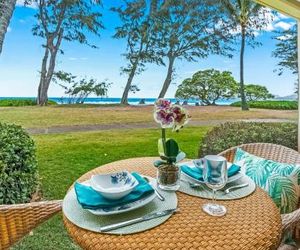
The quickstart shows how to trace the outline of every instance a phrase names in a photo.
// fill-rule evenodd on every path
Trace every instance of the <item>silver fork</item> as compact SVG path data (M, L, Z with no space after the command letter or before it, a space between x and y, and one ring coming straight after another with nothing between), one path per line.
M233 186L228 188L223 191L225 194L229 194L232 190L241 188L246 187L250 184L248 183L244 183L239 185Z
M246 187L250 184L246 183L242 183L244 184L241 184L234 186L228 188L224 190L220 190L222 191L226 194L229 194L232 190L240 188ZM180 180L182 181L189 184L190 187L193 188L201 187L205 184L196 183L192 183L188 181L184 180Z

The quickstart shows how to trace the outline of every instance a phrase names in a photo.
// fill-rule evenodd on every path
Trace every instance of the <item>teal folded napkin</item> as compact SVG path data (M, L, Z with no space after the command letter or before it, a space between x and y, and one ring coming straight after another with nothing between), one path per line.
M203 170L202 168L198 168L194 167L192 168L188 166L184 165L182 166L181 167L181 171L195 179L202 181L203 181ZM228 170L227 175L228 173L228 177L230 177L236 174L240 171L241 167L235 164L232 164Z
M150 184L142 177L136 173L131 173L137 180L139 184L133 189L133 191L126 196L120 199L116 200L109 200L104 197L98 192L93 189L89 186L81 184L77 182L75 184L75 190L78 201L84 209L89 209L108 208L126 204L140 199L149 195L154 192L154 191Z

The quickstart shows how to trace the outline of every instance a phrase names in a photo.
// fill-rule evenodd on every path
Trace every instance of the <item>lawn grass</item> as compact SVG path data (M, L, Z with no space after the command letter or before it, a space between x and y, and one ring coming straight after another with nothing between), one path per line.
M152 114L153 106L113 106L99 106L83 105L67 106L55 105L57 106L39 107L0 107L0 121L21 125L26 128L46 128L56 126L69 126L84 125L107 124L144 123L153 122L153 116ZM225 106L202 106L198 107L192 106L188 106L187 109L188 109L193 121L225 120L248 119L286 119L297 120L297 111L293 110L272 110L272 111L265 109L252 109L246 112L237 107Z
M267 100L265 101L252 101L248 102L249 107L252 108L268 109L277 110L297 110L298 108L298 103L297 101L293 101L271 100ZM239 101L231 104L230 106L239 107L241 107L241 102Z
M33 136L37 146L37 154L39 165L39 172L41 180L43 193L46 199L62 199L70 186L76 179L86 172L96 167L110 162L133 157L150 156L157 156L157 141L161 132L157 129L140 129L138 130L132 130L93 132L76 133L52 135L45 135ZM61 215L58 215L33 231L33 235L25 237L14 249L23 250L32 249L37 250L64 249L68 250L77 248L68 237L62 222ZM182 130L178 133L171 133L167 135L177 140L182 150L187 153L187 157L192 158L197 157L198 148L201 140L206 133L211 128L207 127L189 127Z

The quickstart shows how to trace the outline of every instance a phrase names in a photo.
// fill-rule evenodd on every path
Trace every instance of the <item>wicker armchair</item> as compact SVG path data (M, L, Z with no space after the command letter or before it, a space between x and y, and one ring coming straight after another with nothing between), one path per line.
M56 213L61 210L61 205L62 201L59 200L55 201L51 201L35 202L26 204L6 205L0 205L0 249L7 249L14 244L33 229Z
M252 143L250 144L243 144L239 146L231 148L220 153L219 155L225 157L228 161L232 162L237 148L240 148L254 155L267 159L283 163L300 164L300 154L296 151L292 149L288 148L284 146L267 143ZM298 233L299 229L295 227L297 227L300 221L300 208L295 211L289 214L284 214L281 216L282 220L282 228L283 232L296 229L296 237L299 237ZM281 250L298 249L287 245L282 245L278 248Z

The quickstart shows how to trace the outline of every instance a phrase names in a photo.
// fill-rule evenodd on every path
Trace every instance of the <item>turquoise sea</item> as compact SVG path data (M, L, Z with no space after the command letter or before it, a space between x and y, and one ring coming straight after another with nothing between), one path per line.
M87 98L85 102L87 104L116 104L120 103L121 98L109 98L111 97L103 98L96 98L90 97L92 98ZM144 99L145 105L153 104L155 102L156 98L128 98L129 104L134 105L139 105L140 101ZM58 103L59 104L67 104L69 100L68 98L50 97L49 99L54 101ZM234 102L238 100L239 99L224 99L217 101L218 106L219 105L229 105ZM0 101L2 99L37 99L34 97L0 97ZM195 103L200 101L198 101L194 99L191 99L187 101L189 105L195 105ZM174 103L178 100L174 98L165 98L171 100L172 103ZM182 103L182 101L179 102Z

